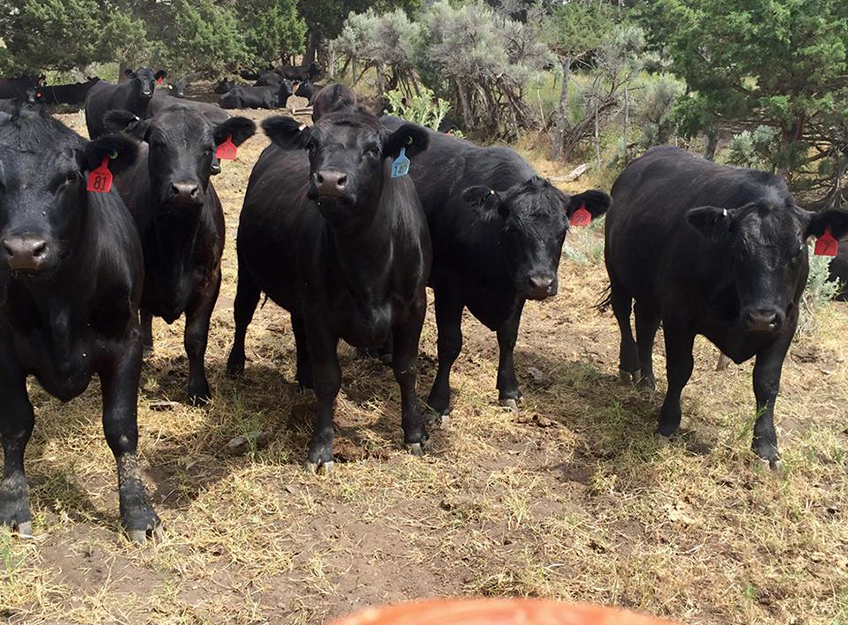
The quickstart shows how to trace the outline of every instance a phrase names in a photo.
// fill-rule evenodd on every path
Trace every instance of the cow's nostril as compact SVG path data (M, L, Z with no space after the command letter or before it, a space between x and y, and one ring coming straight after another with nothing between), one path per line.
M15 251L8 241L3 241L3 246L6 252L9 256L13 256L15 252Z
M38 257L43 256L46 251L46 243L43 241L38 241L33 244L32 253L34 257Z
M337 182L337 186L340 188L344 188L346 185L347 179L347 175L343 175L338 178Z
M315 175L316 177L316 181L318 185L323 184L324 180L324 179L320 172L319 172Z

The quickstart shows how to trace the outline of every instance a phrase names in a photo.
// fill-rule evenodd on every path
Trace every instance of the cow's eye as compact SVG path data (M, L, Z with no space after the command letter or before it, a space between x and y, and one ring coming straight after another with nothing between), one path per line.
M66 176L64 182L67 186L77 181L78 177L77 172L71 171Z
M375 157L379 157L380 155L380 150L379 146L374 145L367 148L366 153L370 156Z

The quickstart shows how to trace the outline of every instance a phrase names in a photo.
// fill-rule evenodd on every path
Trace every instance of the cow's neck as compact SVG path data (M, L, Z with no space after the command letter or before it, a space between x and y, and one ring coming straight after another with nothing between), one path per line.
M180 260L189 258L197 243L200 227L206 208L205 204L196 208L178 209L169 211L160 205L152 216L150 227L144 242L146 264L176 266Z

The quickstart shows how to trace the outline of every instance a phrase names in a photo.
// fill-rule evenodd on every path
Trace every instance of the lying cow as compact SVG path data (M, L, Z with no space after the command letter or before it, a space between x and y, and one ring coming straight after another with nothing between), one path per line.
M39 89L42 95L42 102L45 104L81 104L85 102L88 93L93 86L99 83L100 79L95 77L81 83L77 83L61 85L43 86Z
M521 394L514 369L513 355L523 308L527 299L542 300L558 292L557 272L562 249L571 216L583 206L593 219L605 213L609 205L609 195L595 190L569 196L536 175L531 166L514 151L505 147L479 147L465 140L427 130L430 148L417 159L415 168L410 171L427 217L433 241L434 263L430 283L434 290L438 340L438 372L428 399L429 406L440 416L450 413L450 371L462 348L461 320L465 308L490 329L496 332L500 351L497 384L500 403L515 409ZM404 124L398 118L384 117L380 121L391 130Z
M89 143L62 124L36 111L25 110L12 117L0 114L0 363L0 435L5 459L3 480L0 484L0 523L14 528L23 536L32 532L27 481L24 472L24 452L34 427L34 412L27 393L27 377L33 374L47 392L65 402L83 393L96 373L102 386L104 436L117 462L120 517L131 538L143 543L148 532L158 531L159 521L142 484L137 461L137 396L142 354L138 317L143 275L142 249L136 229L117 192L87 192L86 175L106 165L116 175L133 164L138 147L129 138L108 136Z
M613 205L606 219L605 258L610 280L610 301L621 331L620 368L623 377L653 389L655 383L652 359L653 342L660 323L663 327L666 348L668 389L659 417L658 433L669 437L678 430L681 419L680 396L693 371L693 344L696 334L704 335L737 364L756 356L753 378L757 407L752 450L776 469L779 458L773 416L783 362L795 332L801 296L808 276L807 238L822 235L827 228L836 238L848 232L848 213L835 211L811 213L797 207L782 178L763 172L718 165L673 147L653 148L626 168L612 187ZM630 327L631 306L635 300L636 341Z
M291 313L297 351L297 380L302 387L315 389L319 407L306 462L311 471L329 471L333 461L333 405L342 381L336 349L340 338L357 347L379 348L390 336L394 339L394 374L401 388L402 422L405 443L415 454L423 454L428 438L415 391L418 344L426 309L426 284L431 264L431 246L426 221L409 175L391 177L392 165L403 147L414 168L428 141L427 134L409 123L392 132L386 131L372 115L361 111L349 110L324 116L312 128L301 128L300 122L284 117L267 118L262 126L274 143L264 150L252 173L238 224L238 286L235 304L235 338L226 369L231 376L244 370L246 331L262 292Z
M146 118L148 114L148 108L156 87L157 80L166 76L165 71L154 72L149 68L144 67L136 70L126 70L126 81L119 84L112 84L105 81L100 81L89 90L85 103L85 116L89 135L92 139L100 136L106 132L105 121L105 114L112 110L126 110L141 118Z
M228 140L238 146L255 133L255 123L243 117L235 117L214 125L195 108L185 103L177 103L160 111L149 120L139 120L129 111L113 111L106 116L109 128L125 130L143 141L142 156L135 166L117 176L115 183L138 226L144 251L145 276L141 305L142 330L145 348L152 348L152 316L162 317L169 325L185 313L185 347L189 362L188 399L191 404L205 403L211 396L204 365L210 320L221 282L221 258L224 244L225 228L222 206L210 179L212 161L218 146Z
M291 86L289 82L284 81L278 85L266 86L236 86L220 98L220 107L227 109L234 109L259 108L270 109L283 108L291 94Z

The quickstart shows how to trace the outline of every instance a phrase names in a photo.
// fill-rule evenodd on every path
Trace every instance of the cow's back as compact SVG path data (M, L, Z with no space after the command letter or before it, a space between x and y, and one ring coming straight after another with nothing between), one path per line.
M117 86L105 81L100 81L90 88L85 100L85 114L89 137L93 139L98 137L105 132L104 121L105 114L109 108L113 93Z

